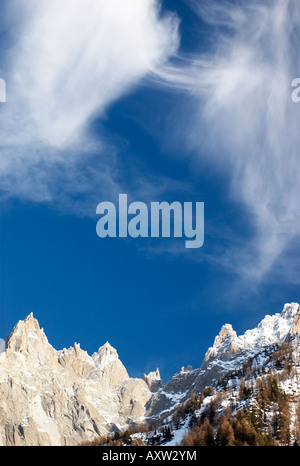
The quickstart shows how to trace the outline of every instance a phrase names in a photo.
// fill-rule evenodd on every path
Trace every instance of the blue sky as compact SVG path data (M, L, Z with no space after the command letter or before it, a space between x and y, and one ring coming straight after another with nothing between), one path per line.
M300 7L296 1L223 1L115 0L108 3L103 0L28 0L2 0L0 21L0 76L7 84L7 102L0 105L0 278L0 337L6 337L18 320L33 312L55 349L71 346L76 341L91 354L108 340L117 350L132 377L159 368L165 381L184 365L200 366L206 350L224 323L231 323L238 333L255 326L264 315L280 312L285 302L299 301L298 257L300 224L298 199L300 194L298 150L300 141L298 126L300 106L291 101L291 81L300 74L299 39ZM200 250L186 250L183 241L168 239L98 238L96 234L96 206L103 201L116 201L118 193L127 193L131 201L205 202L205 244Z

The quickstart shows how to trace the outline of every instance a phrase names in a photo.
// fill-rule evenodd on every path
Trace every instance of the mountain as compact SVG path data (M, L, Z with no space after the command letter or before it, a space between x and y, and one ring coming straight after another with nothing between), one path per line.
M174 438L167 444L174 445L178 442L184 445L271 445L275 444L282 445L300 444L300 306L296 303L285 304L282 312L271 316L267 315L254 329L246 331L244 335L238 336L230 324L224 324L215 339L213 346L209 348L199 369L183 369L179 372L149 400L147 414L159 420L164 412L169 414L163 422L164 428L169 425L174 431ZM219 430L226 423L226 430L236 440L225 440L230 443L221 443ZM164 436L160 435L156 442L163 442Z
M194 369L190 366L184 367L164 386L151 398L147 404L147 416L151 417L160 418L162 411L173 412L178 404L186 401L193 392L197 393L207 386L215 386L220 378L230 371L241 368L248 358L256 355L263 359L263 352L265 348L270 347L274 344L279 344L289 339L300 331L300 307L298 303L285 304L281 314L277 313L272 316L267 315L254 329L246 331L244 335L238 336L230 324L223 325L219 333L216 337L213 346L207 350L204 360L199 369Z
M90 356L75 343L74 347L57 351L50 345L44 332L39 326L38 322L31 313L24 321L20 321L5 341L6 349L0 355L0 445L72 445L84 440L91 440L96 436L116 428L115 423L120 427L141 419L144 413L144 405L152 395L147 385L143 380L130 378L119 358L116 350L107 343L94 354Z
M145 430L148 434L136 433L137 438L147 442L163 443L173 445L186 439L189 431L192 438L194 424L200 431L204 417L212 418L212 404L216 413L221 416L230 406L232 416L241 409L256 406L257 411L262 412L259 384L269 384L263 377L276 377L277 397L280 390L290 401L289 409L293 411L294 425L300 394L299 384L300 368L300 306L295 303L285 305L281 313L265 317L256 328L247 331L239 337L230 324L225 324L206 353L200 368L195 369L191 366L184 367L164 385L158 369L140 379L129 376L115 349L108 342L90 357L76 342L72 348L57 351L50 345L45 334L32 314L18 323L2 345L0 355L0 445L73 445L84 442L93 442L95 438L106 438L110 434L136 426L135 430ZM264 403L269 408L263 412L266 432L272 423L267 416L275 416L279 408ZM150 427L153 423L163 429L164 436L155 436Z

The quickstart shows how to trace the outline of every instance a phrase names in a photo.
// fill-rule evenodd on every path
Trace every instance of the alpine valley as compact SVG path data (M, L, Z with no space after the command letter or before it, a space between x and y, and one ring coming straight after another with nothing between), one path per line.
M285 304L281 313L266 316L256 327L239 336L228 323L223 326L212 347L208 349L200 368L184 367L164 385L158 369L141 379L131 378L119 358L117 352L108 342L91 356L76 343L70 348L57 351L51 345L32 313L23 321L19 321L0 349L0 446L144 445L228 446L265 445L297 445L300 441L300 306L296 303Z

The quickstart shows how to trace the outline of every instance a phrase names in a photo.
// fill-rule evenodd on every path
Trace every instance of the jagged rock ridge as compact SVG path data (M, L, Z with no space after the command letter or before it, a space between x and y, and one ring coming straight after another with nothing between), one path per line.
M0 445L72 445L84 440L89 440L114 428L115 424L122 426L141 419L144 413L144 405L152 395L144 380L130 378L119 358L116 350L107 343L96 353L90 356L76 344L71 348L57 351L50 345L44 332L39 326L38 322L31 313L24 321L20 321L5 341L6 351L0 354Z
M272 347L275 343L279 344L290 339L300 331L300 307L298 303L285 304L281 314L277 313L272 316L266 315L256 328L246 331L244 335L238 336L230 324L223 325L219 333L216 337L213 346L207 350L204 360L200 368L195 370L191 367L185 368L173 376L171 380L164 386L160 388L154 396L147 402L147 416L152 417L159 418L162 413L168 413L173 412L178 404L186 401L193 392L197 393L207 386L215 386L219 378L224 376L228 372L242 367L243 363L247 361L249 357L259 355L265 348Z

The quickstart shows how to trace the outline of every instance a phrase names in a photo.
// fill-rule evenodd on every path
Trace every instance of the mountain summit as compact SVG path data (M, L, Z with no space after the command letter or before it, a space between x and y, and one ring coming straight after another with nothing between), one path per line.
M281 314L278 313L272 316L266 315L256 328L246 331L242 336L237 336L237 333L233 330L231 325L227 324L223 326L219 334L215 339L213 347L209 348L205 356L204 363L208 363L217 359L232 359L232 355L246 351L251 352L257 352L262 347L282 342L290 336L291 332L295 333L298 327L300 312L299 304L295 303L285 305Z

